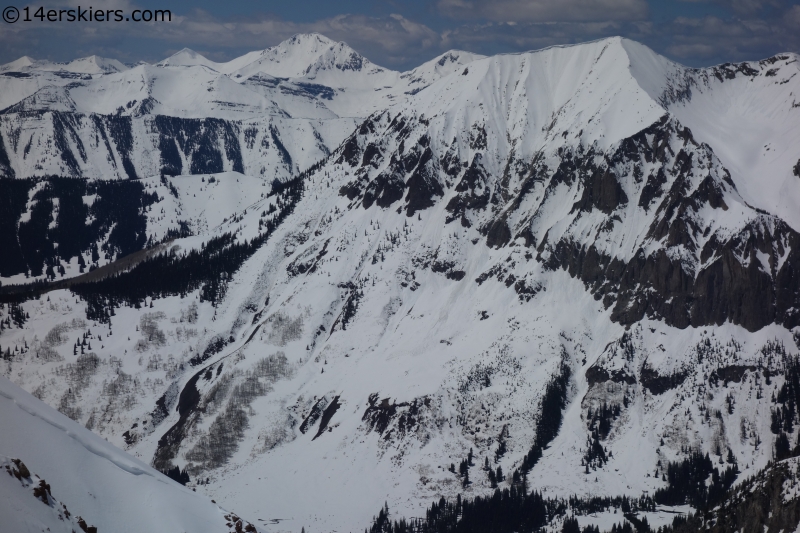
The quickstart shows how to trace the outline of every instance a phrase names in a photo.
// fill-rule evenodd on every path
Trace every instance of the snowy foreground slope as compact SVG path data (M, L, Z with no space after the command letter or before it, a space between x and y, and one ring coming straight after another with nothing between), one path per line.
M753 63L688 70L631 41L618 38L521 54L439 60L399 76L363 61L350 79L343 48L304 38L221 65L184 50L151 70L217 72L236 83L257 68L262 83L335 83L349 78L354 91L374 79L403 89L403 97L362 119L308 171L276 173L273 158L215 171L183 162L180 175L142 178L138 214L147 236L167 249L117 277L8 300L2 311L2 373L40 399L161 471L178 468L190 476L187 485L275 531L354 531L366 527L386 502L394 518L420 518L438 498L473 498L521 484L548 497L653 496L660 505L640 512L652 526L666 525L697 502L669 496L676 464L703 458L722 472L739 472L736 483L768 466L773 458L798 454L800 370L800 160L797 56L788 54ZM20 202L19 228L33 227L38 205L57 222L68 198L31 189ZM605 531L623 520L621 507L593 513L573 509L581 526L597 524ZM123 254L98 228L102 252L96 265L112 265ZM294 71L284 62L298 51L315 60ZM66 259L71 277L92 252ZM338 115L347 100L338 93L325 106ZM51 474L21 457L30 469L50 481ZM98 188L89 201L101 205L104 192ZM408 90L420 78L423 91Z
M177 531L216 532L232 531L231 513L212 503L209 498L191 491L130 456L41 402L4 378L0 376L0 410L3 430L0 434L0 469L0 517L2 530L12 532L64 531L68 532L94 526L97 531L132 532L173 532Z

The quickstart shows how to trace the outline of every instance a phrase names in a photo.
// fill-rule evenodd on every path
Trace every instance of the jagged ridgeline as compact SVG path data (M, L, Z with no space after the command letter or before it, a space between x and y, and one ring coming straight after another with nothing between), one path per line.
M102 255L107 262L143 249L148 243L146 209L159 200L158 194L147 190L141 181L91 181L75 178L49 177L37 179L0 179L0 249L0 277L8 277L20 274L36 277L45 273L50 280L64 274L64 265L77 258L81 272L96 266Z

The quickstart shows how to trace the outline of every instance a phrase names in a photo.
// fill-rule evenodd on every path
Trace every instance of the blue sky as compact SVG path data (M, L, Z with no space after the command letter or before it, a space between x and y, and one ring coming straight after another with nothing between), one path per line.
M800 52L800 0L338 0L251 1L177 0L52 0L46 4L6 0L22 10L27 4L32 12L43 4L48 10L78 6L108 9L170 9L174 15L172 23L60 22L0 23L0 64L24 56L62 61L93 54L116 58L126 62L157 61L186 46L216 60L227 60L251 50L267 48L297 33L315 31L347 43L374 62L390 68L403 70L413 67L449 49L456 48L486 54L531 50L555 44L576 43L619 34L643 42L658 52L686 65L703 66L729 61L760 59L783 51Z

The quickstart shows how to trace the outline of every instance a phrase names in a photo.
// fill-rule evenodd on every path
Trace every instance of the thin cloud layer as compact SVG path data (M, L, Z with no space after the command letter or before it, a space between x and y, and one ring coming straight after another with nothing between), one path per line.
M788 52L797 50L800 46L800 6L795 6L786 13L787 17L776 20L754 19L744 19L724 20L717 17L691 18L679 17L665 29L671 41L665 48L666 54L680 60L726 57L741 61L746 60L759 59L778 52ZM776 49L776 43L781 43L782 47Z
M532 22L595 21L624 21L645 19L649 13L648 4L643 0L500 0L493 1L480 0L439 0L438 9L447 16L464 19L483 19L495 21Z
M579 43L616 35L623 35L636 40L644 41L652 34L652 26L646 22L636 22L601 21L597 22L554 23L492 23L476 25L466 25L445 33L444 42L448 48L480 49L487 53L511 52L533 50L555 45Z
M729 9L738 16L744 16L749 17L763 12L768 9L782 9L786 7L788 3L786 0L681 0L682 2L699 3L712 3L723 7Z

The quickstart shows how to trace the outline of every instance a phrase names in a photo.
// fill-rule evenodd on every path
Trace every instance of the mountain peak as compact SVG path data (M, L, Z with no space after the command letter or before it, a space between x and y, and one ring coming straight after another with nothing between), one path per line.
M64 69L71 72L90 74L108 73L119 72L128 70L127 66L115 59L106 58L96 55L92 55L74 60L64 65Z
M412 91L419 90L439 79L452 73L464 66L476 60L482 59L486 56L460 50L453 49L446 52L409 71L402 74L400 78L407 79Z
M344 42L336 41L317 33L303 33L297 34L273 47L264 51L264 55L274 60L280 60L281 56L290 57L293 62L304 62L308 65L312 65L317 59L326 54L333 52L340 56L344 51L348 54L357 53Z
M32 66L38 61L28 56L22 56L16 60L0 66L0 71L13 71Z
M438 64L443 65L449 62L463 61L465 59L472 61L484 58L487 56L457 49L452 49L431 60L437 62Z
M298 33L280 44L288 43L295 44L313 42L328 46L336 44L337 42L321 34L314 32L308 33Z
M66 62L54 62L46 60L36 60L28 56L24 56L10 63L0 66L0 72L15 71L39 71L46 72L61 71L70 72L78 74L102 74L123 71L129 69L125 65L117 60L102 57L97 55L93 55Z
M201 54L189 48L184 48L156 64L156 66L196 66L200 65L216 69L216 63L208 59Z
M232 66L236 62L238 68L222 70L236 78L247 78L258 72L264 72L276 77L291 78L305 77L315 79L323 72L354 71L383 72L380 68L375 66L367 59L344 42L338 42L316 33L300 33L276 45L257 53L257 57L250 60L251 54L228 63ZM341 80L334 83L342 84Z

